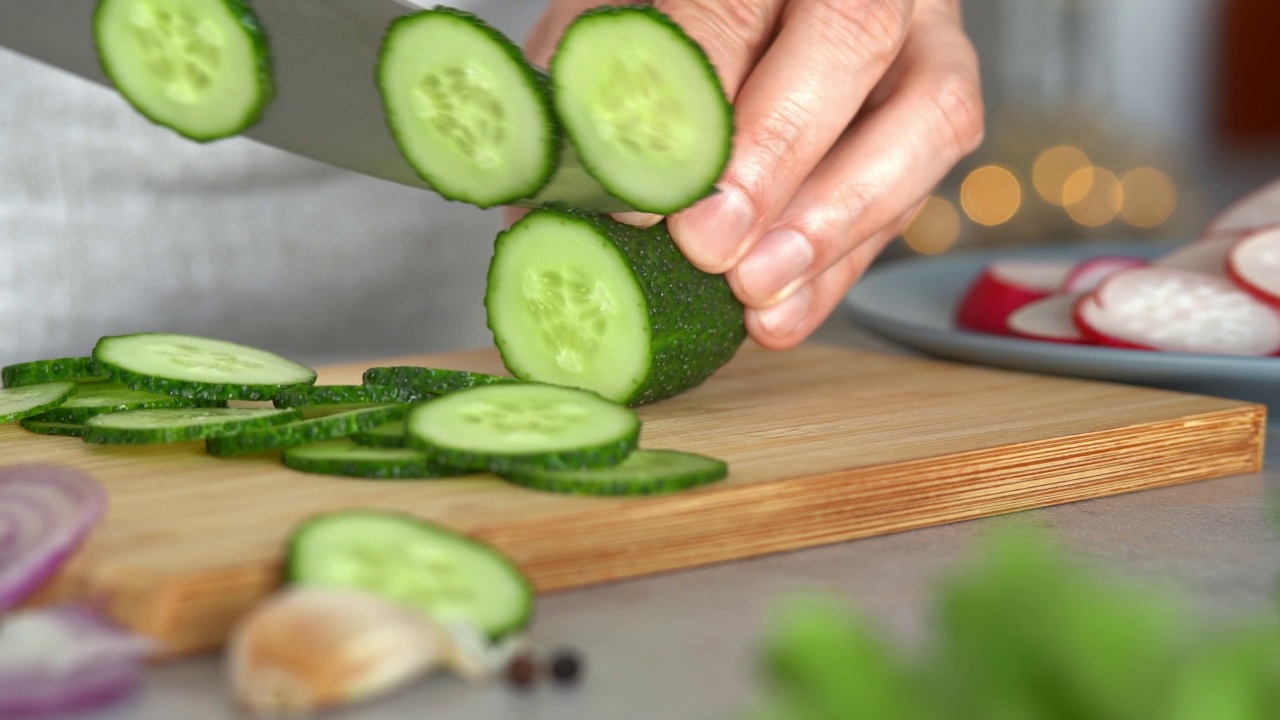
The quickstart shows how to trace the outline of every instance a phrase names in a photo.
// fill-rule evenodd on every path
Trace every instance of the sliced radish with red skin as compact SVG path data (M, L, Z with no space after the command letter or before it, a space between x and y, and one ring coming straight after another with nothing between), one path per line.
M1252 229L1275 223L1280 222L1280 179L1276 179L1252 191L1229 205L1213 218L1205 230L1205 234L1223 231Z
M967 290L957 311L956 324L965 329L994 334L1008 334L1007 319L1011 313L1026 304L1045 297L1059 290L1075 263L1064 261L997 261L987 265Z
M1150 260L1133 256L1097 256L1082 261L1076 265L1063 281L1062 290L1071 293L1080 293L1090 291L1097 287L1105 278L1118 271L1148 265Z
M1075 320L1082 333L1100 343L1113 346L1163 351L1221 355L1264 356L1280 351L1280 315L1229 280L1212 275L1179 269L1152 266L1115 273L1094 291L1082 297L1075 310Z
M1235 231L1205 237L1184 245L1155 259L1151 264L1156 266L1194 271L1226 278L1226 259L1234 243L1247 233L1243 231Z
M1056 293L1023 306L1009 316L1008 327L1011 334L1021 337L1045 341L1075 344L1090 344L1089 340L1082 334L1074 323L1073 314L1076 303L1084 293Z
M1280 309L1280 225L1270 229L1253 233L1240 240L1233 247L1227 259L1227 271L1232 280L1267 304Z

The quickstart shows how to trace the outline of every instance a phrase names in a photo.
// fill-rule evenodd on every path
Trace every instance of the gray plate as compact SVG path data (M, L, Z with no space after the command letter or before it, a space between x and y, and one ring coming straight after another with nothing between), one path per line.
M1061 344L984 334L957 328L952 318L958 301L985 264L997 259L1055 259L1078 260L1103 253L1155 257L1177 246L1166 243L1120 241L999 250L958 252L936 257L899 260L874 268L856 283L843 301L843 311L858 324L883 337L934 356L1011 369L1104 380L1175 390L1266 404L1272 418L1280 411L1280 358L1257 358L1147 351Z

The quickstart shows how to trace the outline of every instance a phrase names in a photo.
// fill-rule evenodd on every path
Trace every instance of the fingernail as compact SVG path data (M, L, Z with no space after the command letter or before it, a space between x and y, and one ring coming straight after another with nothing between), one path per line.
M612 213L612 218L619 222L642 228L647 228L656 224L662 220L664 216L656 214L636 211L633 211Z
M767 233L752 249L737 267L737 278L744 294L761 302L768 302L802 278L814 262L814 248L804 235L791 229L781 228Z
M808 286L803 286L785 300L771 307L758 311L757 319L766 332L780 338L786 337L802 322L809 312L811 291Z
M754 214L750 203L743 191L727 185L718 193L683 212L676 221L682 248L692 262L710 272L723 272L735 260L740 247L754 222Z

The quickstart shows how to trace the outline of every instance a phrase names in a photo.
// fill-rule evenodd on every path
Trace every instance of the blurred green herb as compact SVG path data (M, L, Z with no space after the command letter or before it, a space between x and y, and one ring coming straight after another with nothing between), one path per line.
M761 647L763 694L740 720L1275 720L1280 717L1280 610L1210 627L1194 626L1189 613L1172 597L1153 588L1133 588L1095 569L1074 562L1043 533L1026 528L996 534L933 597L931 641L910 657L900 654L848 605L832 595L803 594L785 598L771 619Z

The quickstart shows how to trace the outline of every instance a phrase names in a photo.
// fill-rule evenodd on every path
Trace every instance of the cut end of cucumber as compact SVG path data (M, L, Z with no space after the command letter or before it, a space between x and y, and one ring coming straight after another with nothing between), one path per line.
M484 208L505 204L534 195L548 181L554 169L560 144L545 79L526 61L516 44L473 14L439 7L402 16L393 21L385 35L377 71L378 84L391 132L408 163L442 196Z
M702 48L665 14L649 6L601 7L583 12L566 30L551 65L556 113L586 169L612 194L638 210L662 214L675 213L709 194L722 174L730 156L733 132L733 110L715 69Z
M192 140L204 142L237 135L259 119L274 93L267 38L246 0L99 0L94 17L94 33L101 66L123 97L145 117Z

